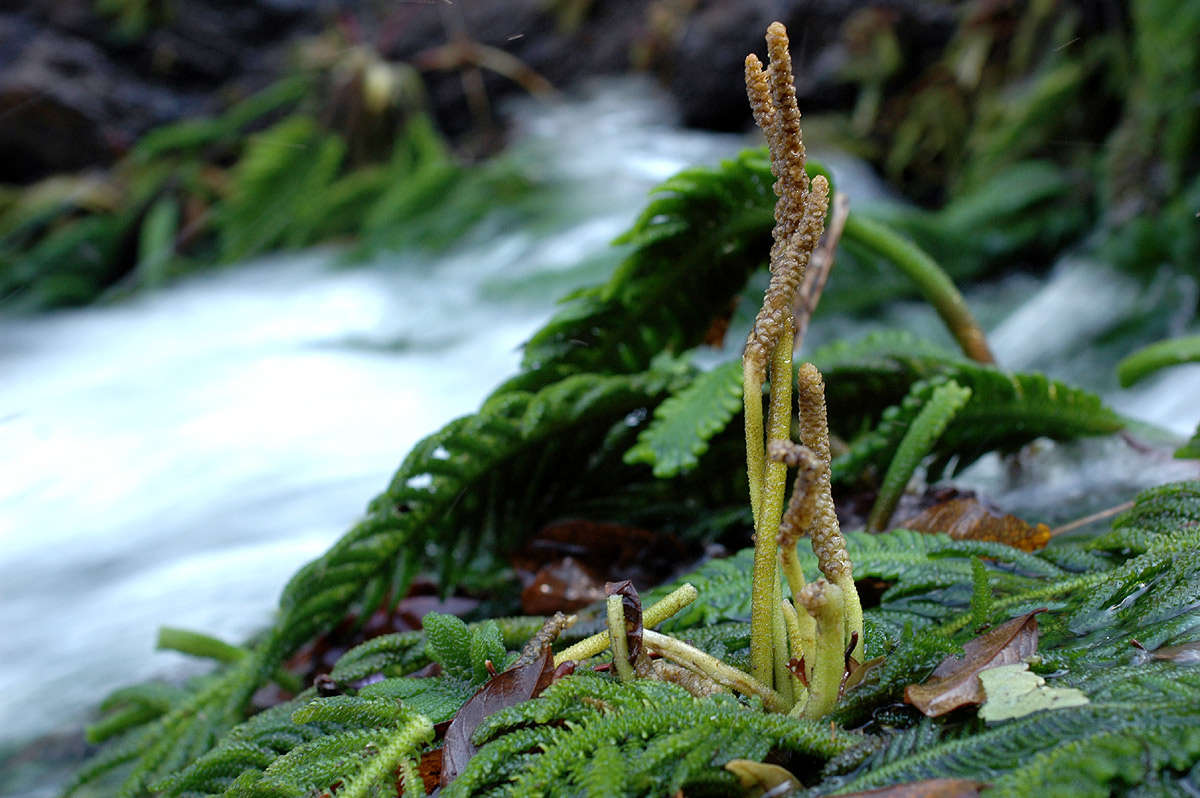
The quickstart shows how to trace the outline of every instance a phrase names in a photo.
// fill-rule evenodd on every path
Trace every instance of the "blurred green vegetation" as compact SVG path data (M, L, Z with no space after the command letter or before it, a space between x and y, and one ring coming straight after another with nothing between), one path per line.
M501 157L470 167L457 163L425 113L396 106L391 96L377 97L382 82L378 72L371 87L366 79L346 80L335 94L313 74L291 76L238 103L218 117L187 120L153 130L108 172L55 177L24 189L0 188L0 306L23 311L81 304L160 284L186 273L272 251L349 238L359 241L352 253L363 257L381 248L444 248L497 206L520 215L538 186L516 159ZM368 70L382 67L359 56L354 59ZM339 123L339 116L357 120L354 125Z
M842 144L874 164L913 205L860 208L904 231L962 281L1014 268L1043 269L1069 248L1084 248L1097 259L1149 280L1166 270L1194 276L1200 257L1200 5L1186 0L1153 0L1103 9L1050 0L1003 4L980 1L958 6L958 28L935 62L913 69L895 18L871 6L851 14L838 36L847 49L841 77L859 92L855 106L843 114L809 115L811 122L831 128ZM384 61L366 47L343 47L216 117L184 121L149 132L119 164L104 172L58 176L29 187L0 187L0 308L27 310L81 304L161 283L184 273L283 248L352 238L354 255L410 246L445 247L495 208L519 211L542 188L529 165L502 156L467 166L457 161L423 112L416 72ZM843 310L863 309L910 289L902 277L847 245L842 260L873 276ZM145 0L99 0L118 26L133 35L170 12L170 4Z

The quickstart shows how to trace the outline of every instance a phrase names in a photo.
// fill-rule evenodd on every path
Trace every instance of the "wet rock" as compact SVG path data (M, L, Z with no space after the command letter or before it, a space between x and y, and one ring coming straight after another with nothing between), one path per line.
M28 38L18 54L0 70L0 182L27 182L55 171L71 171L110 161L131 145L136 135L150 127L179 117L190 105L188 97L160 86L153 86L121 70L101 49L86 40L42 29ZM0 20L0 37L7 42L6 53L16 49L11 41L35 29L11 18Z
M686 125L735 131L749 126L749 113L741 86L744 54L763 51L763 30L776 18L790 26L800 102L809 110L851 105L855 89L839 76L845 57L841 40L844 21L862 5L848 0L699 0L677 3L626 0L554 5L541 0L497 0L493 2L421 2L374 4L353 0L178 0L164 5L154 23L135 35L96 11L95 0L15 0L0 18L0 182L29 182L55 172L111 163L147 129L179 118L215 112L285 73L297 38L337 26L346 42L372 47L389 60L410 63L420 71L438 125L468 152L489 152L503 141L494 106L506 96L529 91L519 74L525 67L564 90L594 76L649 71L676 97ZM953 32L956 12L945 5L905 0L878 2L911 50L904 63L917 68L940 50Z
M296 34L319 30L324 23L323 3L300 0L260 0L244 4L227 0L187 0L170 4L168 20L137 37L122 35L114 20L97 14L92 0L57 0L53 4L28 0L8 6L0 16L0 182L27 183L54 173L113 163L146 129L185 117L217 112L231 100L265 85L286 69L286 54Z

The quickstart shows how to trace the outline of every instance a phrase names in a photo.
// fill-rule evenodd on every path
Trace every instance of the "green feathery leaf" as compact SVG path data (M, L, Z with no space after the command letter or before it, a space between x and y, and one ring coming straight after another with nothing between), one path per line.
M861 739L857 734L831 730L827 724L762 713L725 694L698 700L676 685L643 679L624 684L595 676L577 675L550 686L540 698L495 713L476 730L473 740L483 748L443 794L448 798L457 798L486 793L519 796L564 795L590 789L589 794L628 796L668 796L680 792L730 792L737 782L721 766L735 758L763 759L769 751L825 759L847 750Z
M890 519L894 510L910 479L922 460L927 456L946 428L971 397L971 389L961 386L952 380L948 380L936 386L904 434L889 465L868 520L868 528L874 531L881 531Z
M1011 374L986 366L964 363L941 374L971 391L971 398L957 413L933 449L938 458L930 470L932 479L936 479L951 458L956 458L956 469L962 469L989 451L1010 452L1039 437L1067 440L1084 436L1110 434L1120 430L1125 423L1095 395L1036 374ZM883 413L880 423L870 432L854 442L849 452L835 459L833 469L834 480L843 483L855 480L870 466L882 471L891 462L905 434L941 382L936 379L915 382L904 400Z
M1122 387L1129 387L1163 368L1193 362L1200 362L1200 334L1156 342L1129 355L1120 361L1117 366L1117 375Z
M740 361L734 360L722 364L700 375L686 387L660 404L650 425L639 435L637 444L626 453L624 462L652 464L654 476L660 478L671 477L694 468L707 449L709 440L724 429L742 407L742 370Z

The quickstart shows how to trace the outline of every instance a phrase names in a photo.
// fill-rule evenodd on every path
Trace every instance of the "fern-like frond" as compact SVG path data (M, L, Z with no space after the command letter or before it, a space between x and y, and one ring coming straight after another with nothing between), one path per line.
M875 503L868 518L868 528L874 531L881 531L890 519L897 503L916 469L938 440L948 425L970 398L971 390L960 385L952 380L948 380L935 388L901 439L884 477Z
M974 558L986 558L991 583L998 596L1008 596L1071 574L1041 557L998 543L965 540L957 541L945 536L898 529L878 535L857 531L845 532L847 552L854 565L855 578L885 580L890 586L883 595L881 605L866 611L866 616L882 630L889 627L898 633L906 621L918 628L951 618L970 604ZM727 620L747 620L750 612L749 594L753 549L745 549L730 557L710 561L678 581L651 591L645 601L653 603L684 582L693 583L702 598L663 624L663 629L687 636L689 630ZM819 576L816 558L809 547L799 546L797 554L808 580ZM868 656L880 654L899 637L891 634L867 635Z
M1200 759L1200 727L1194 722L1200 710L1200 670L1178 665L1154 669L1170 683L1171 689L1128 690L1117 700L1095 695L1087 706L1043 712L1001 723L995 728L968 736L957 736L935 743L928 739L928 730L920 727L901 736L926 736L919 747L892 740L889 754L868 761L859 776L823 784L822 791L851 791L942 776L975 778L990 783L989 793L1007 796L1049 795L1107 796L1147 781L1180 778Z
M412 559L417 567L438 567L444 589L449 589L480 552L502 553L518 544L568 496L589 493L609 479L622 477L618 470L594 475L588 467L604 461L604 445L614 424L622 424L629 413L654 406L678 373L670 369L628 376L604 377L584 374L554 384L535 394L511 391L488 402L479 413L456 420L415 445L385 492L371 502L369 517L344 536L324 556L301 569L284 590L280 627L293 647L335 624L374 579L413 572L396 559ZM576 475L567 479L565 469Z
M698 700L676 685L642 680L623 684L595 676L577 675L550 686L538 699L495 713L478 728L473 740L483 748L444 793L449 798L486 793L517 796L560 795L590 790L589 794L623 796L657 796L734 789L736 782L721 766L733 758L763 759L769 751L824 761L856 744L861 738L855 734L833 730L821 723L765 714L726 694Z
M117 794L121 798L131 798L149 791L150 785L180 770L211 747L218 738L242 719L243 709L256 688L267 681L281 657L266 646L260 650L218 673L202 680L196 690L155 720L128 730L82 768L67 787L66 795L124 766L127 772Z
M612 377L580 375L555 384L535 394L514 391L487 404L479 413L456 420L415 446L398 471L389 489L371 503L369 517L355 527L322 557L302 568L283 591L279 619L251 654L223 672L207 687L161 718L115 743L123 753L119 761L98 760L87 767L81 777L89 780L118 765L135 759L124 794L138 795L148 784L182 767L209 748L217 736L239 721L248 699L287 656L316 635L333 628L352 608L369 615L390 585L395 596L403 593L404 581L419 567L440 567L446 589L480 552L501 552L517 544L567 500L596 493L616 492L629 476L619 461L637 430L624 422L629 413L653 407L681 373L673 363L643 374ZM613 440L613 428L625 430Z
M834 480L844 483L858 478L867 468L886 469L909 427L942 381L949 379L971 390L971 398L958 412L941 436L934 450L937 456L930 473L935 479L953 457L959 470L989 451L1010 452L1039 437L1067 440L1085 436L1110 434L1124 427L1124 421L1095 395L1038 374L1011 374L989 367L964 363L945 370L937 377L915 383L901 403L886 410L875 428L854 442L849 452L833 461Z
M532 633L530 619L503 625L492 619L469 626L457 617L430 612L422 619L423 631L389 636L384 646L376 639L341 657L333 679L352 693L316 698L311 690L289 703L272 708L233 729L214 750L208 752L178 774L156 786L171 795L220 794L235 785L241 795L298 795L337 787L339 794L389 793L394 789L396 768L413 757L432 739L432 724L448 722L488 677L487 663L503 670L510 657L506 642L518 632ZM397 659L411 667L431 661L442 667L439 675L420 678L387 678L356 689L346 673L377 674L398 664ZM379 660L384 651L393 655L390 663ZM514 644L519 646L529 634L521 634ZM426 654L414 660L414 649ZM361 671L369 662L370 672Z
M650 425L639 435L637 444L625 454L625 463L643 463L651 465L655 477L666 478L693 469L707 449L709 440L724 429L742 407L742 369L740 361L734 360L720 365L700 375L686 387L660 404Z
M307 242L325 207L312 198L322 195L338 174L345 151L345 144L335 135L321 131L310 117L294 115L253 137L234 170L229 200L218 222L223 260L231 261L264 251L270 247L293 247Z
M664 182L631 229L617 241L634 248L605 285L582 290L570 297L568 305L526 343L521 372L499 390L536 389L566 374L590 371L628 373L645 369L653 357L664 351L680 353L700 343L713 320L725 313L751 273L763 265L769 248L775 198L771 187L774 180L764 151L748 150L717 168L690 168Z
M853 341L835 341L814 351L808 359L821 371L825 380L830 429L846 437L852 437L868 425L873 425L885 409L902 401L914 383L951 371L968 362L962 354L902 330L883 330Z

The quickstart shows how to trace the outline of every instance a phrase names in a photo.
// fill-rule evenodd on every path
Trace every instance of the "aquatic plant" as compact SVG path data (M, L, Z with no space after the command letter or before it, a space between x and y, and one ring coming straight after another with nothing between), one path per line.
M830 180L802 158L783 27L771 26L769 68L748 59L747 84L770 145L714 169L692 169L666 183L626 238L632 249L607 284L581 292L528 343L520 372L471 413L418 443L360 523L286 586L274 624L242 648L171 633L177 646L221 660L216 671L178 688L147 686L117 692L91 735L111 742L78 773L70 790L99 789L121 795L418 795L439 782L447 795L671 795L737 791L739 761L772 759L814 795L952 774L1016 794L1059 789L1068 771L1079 795L1172 788L1197 773L1200 739L1191 728L1200 709L1193 629L1200 625L1200 483L1177 483L1148 491L1102 535L1027 551L997 542L893 529L880 535L839 528L832 490L884 478L876 525L921 463L932 475L991 451L1010 451L1043 434L1064 439L1115 432L1123 422L1093 395L1035 374L1008 374L985 362L962 334L963 356L899 333L830 346L794 370L793 296L825 220ZM362 641L294 699L250 716L251 696L266 683L295 688L288 657L350 618L358 622L402 599L417 572L435 572L442 591L486 580L497 615L507 607L496 567L543 522L564 514L653 525L689 536L748 540L753 523L754 547L714 561L640 599L629 584L610 585L599 631L581 640L565 618L499 618L471 623L431 613L420 630ZM1087 702L989 721L968 703L935 721L901 702L909 687L972 657L979 631L1003 629L1017 619L1026 663L1048 690L1075 688ZM688 358L770 252L771 278L744 357L703 373ZM848 219L844 235L904 268L938 269L936 263L900 234L859 235ZM930 302L957 305L939 275ZM847 452L835 458L831 431L848 439Z

